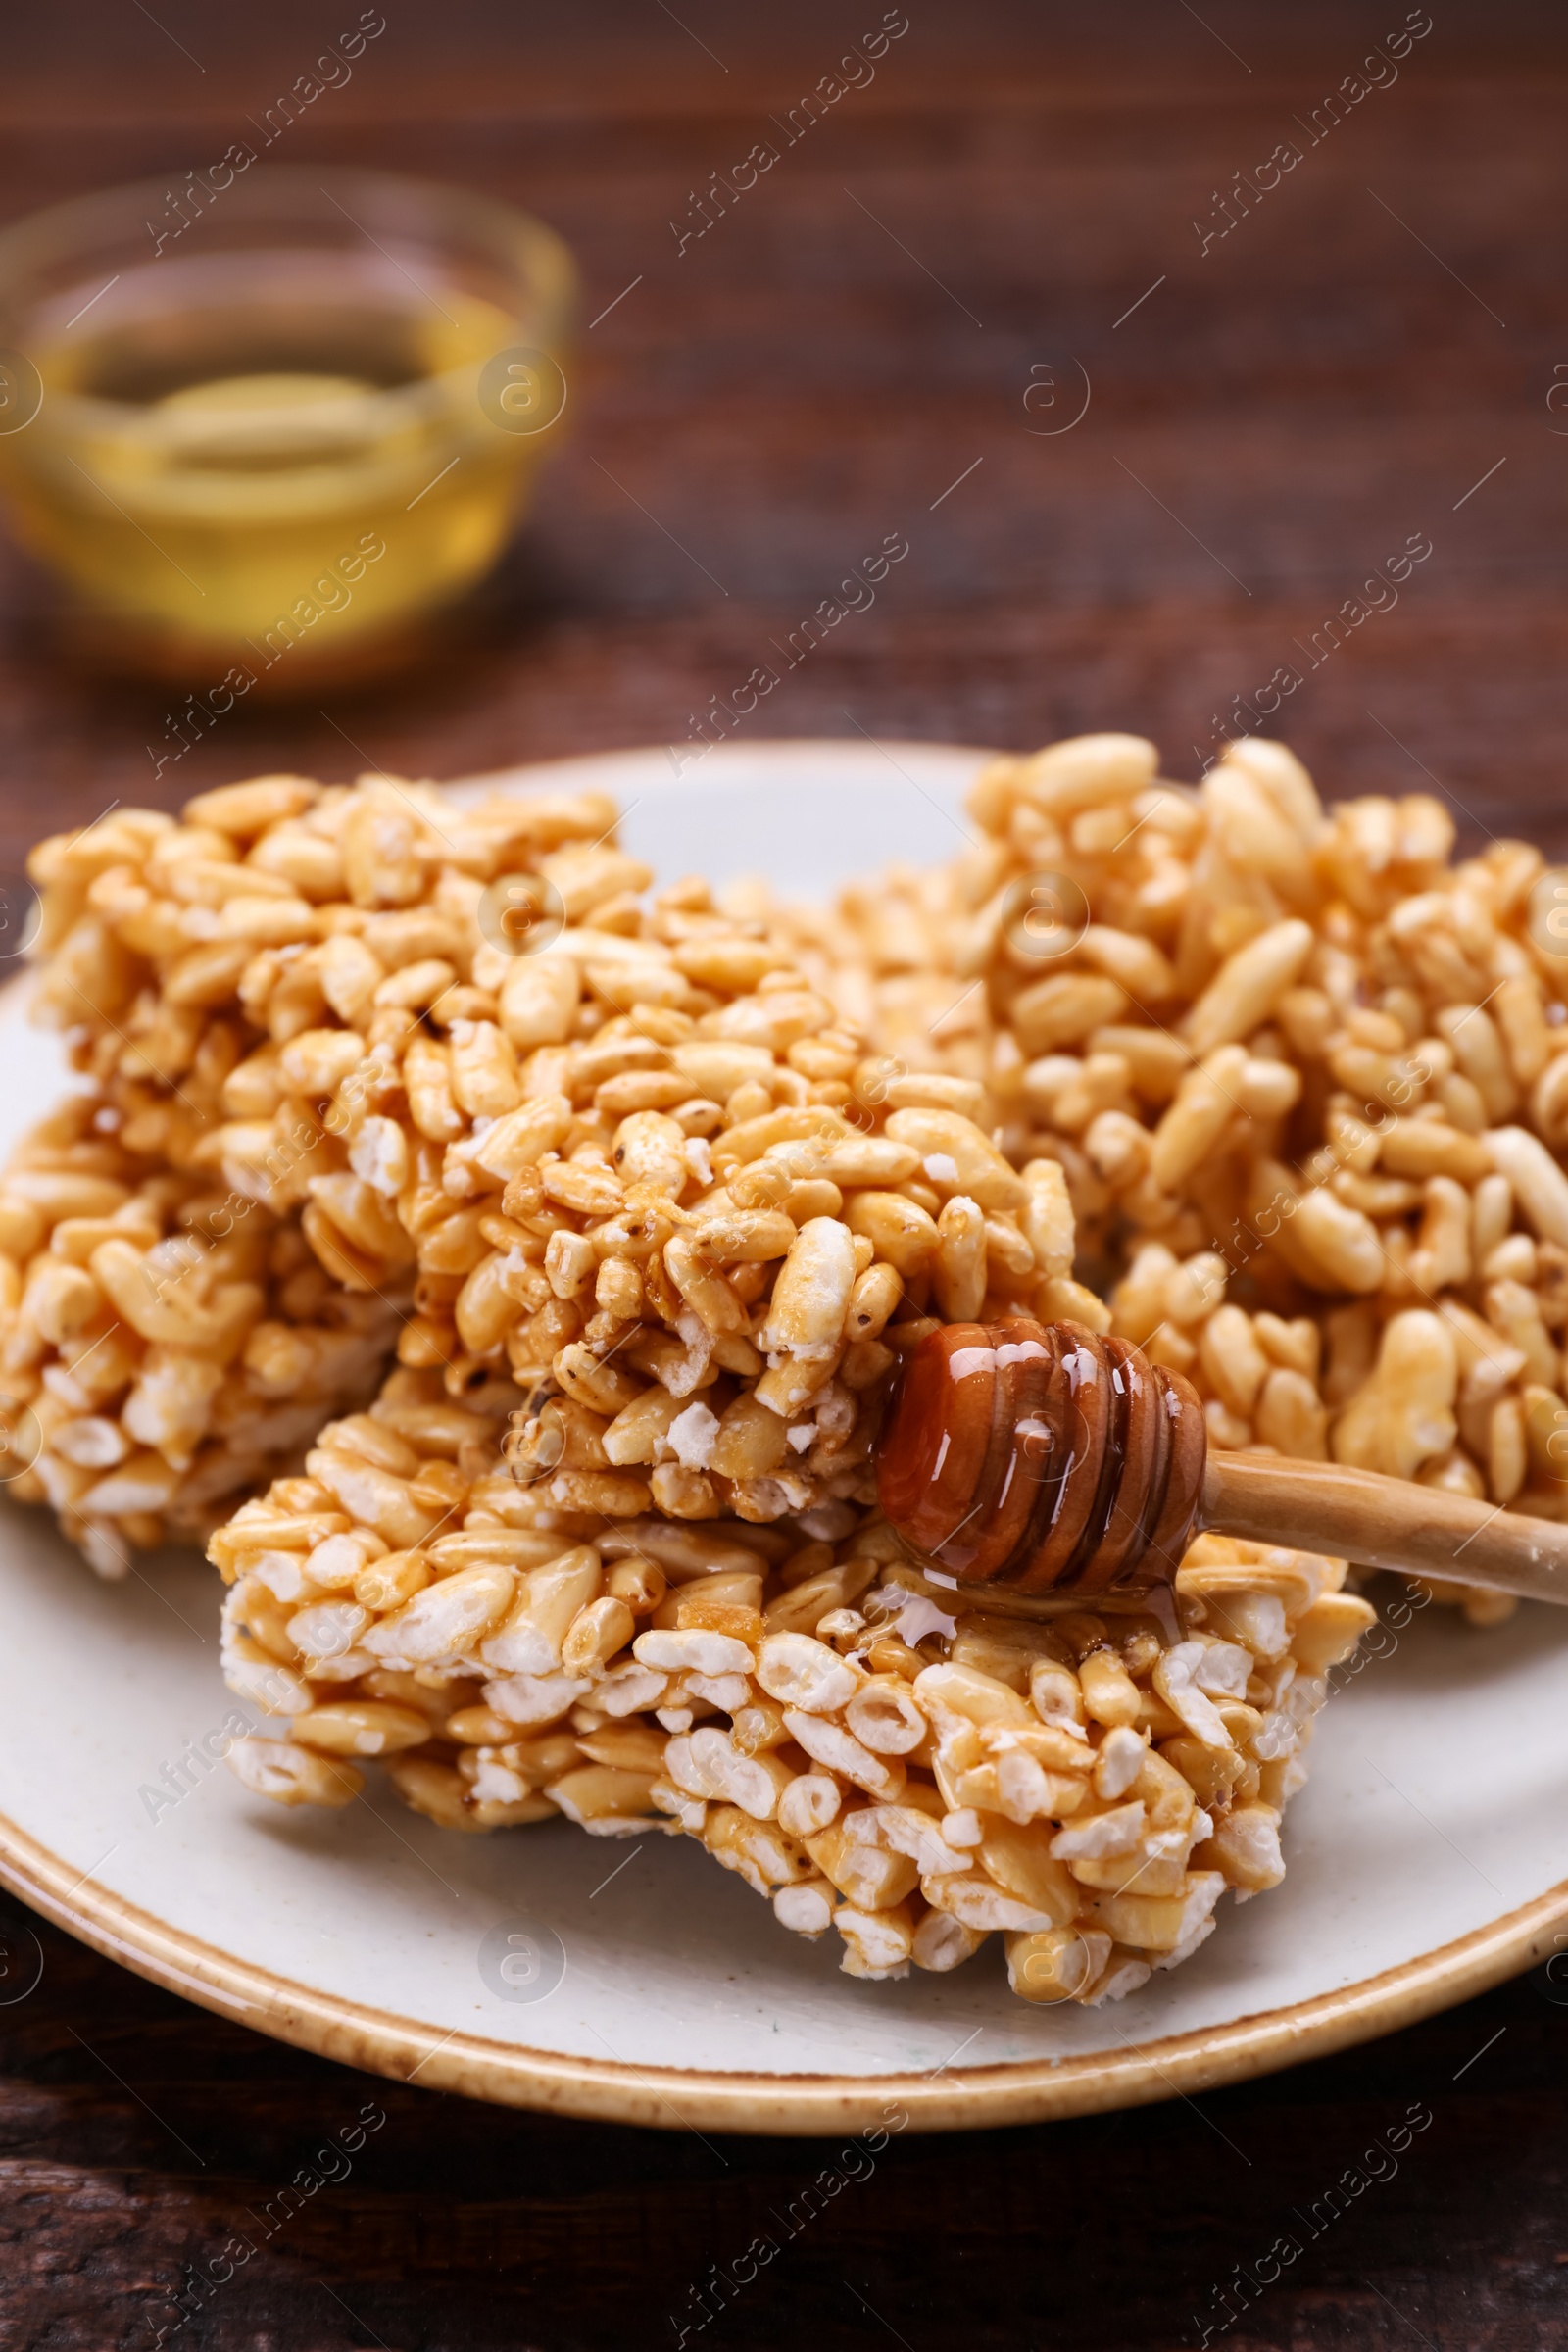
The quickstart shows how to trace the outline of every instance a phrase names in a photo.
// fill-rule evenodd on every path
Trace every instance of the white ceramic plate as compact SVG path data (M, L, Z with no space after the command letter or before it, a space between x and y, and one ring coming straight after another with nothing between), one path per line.
M234 1707L217 1673L217 1578L196 1559L174 1555L116 1588L98 1584L39 1513L0 1503L0 1611L6 1637L6 1712L0 1730L0 1879L54 1920L135 1970L266 2033L384 2073L505 2102L674 2127L805 2132L867 2127L896 2105L927 2129L1006 2123L1188 2093L1384 2032L1496 1982L1548 1950L1568 1902L1568 1748L1560 1730L1568 1622L1538 1606L1483 1635L1431 1608L1334 1698L1318 1730L1311 1782L1287 1816L1288 1882L1258 1901L1222 1905L1219 1932L1191 1963L1103 2011L1030 2008L1007 1993L998 1938L956 1974L873 1986L842 1976L834 1948L787 1936L757 1897L685 1839L594 1840L563 1823L485 1838L440 1833L378 1788L343 1812L284 1811L248 1794L224 1769L186 1768L190 1788L173 1804L145 1793ZM680 781L664 752L631 753L510 772L508 785L603 785L628 806L627 840L665 879L698 868L717 878L764 867L789 891L817 894L897 855L923 861L948 856L976 752L858 741L720 748ZM18 989L0 1001L0 1150L63 1088L55 1042L28 1031Z

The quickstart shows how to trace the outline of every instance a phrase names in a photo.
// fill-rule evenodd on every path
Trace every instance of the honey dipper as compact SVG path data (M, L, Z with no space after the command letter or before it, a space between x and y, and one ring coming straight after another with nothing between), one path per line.
M955 1324L930 1332L909 1353L878 1447L878 1498L911 1564L937 1584L1024 1612L1064 1599L1144 1592L1173 1581L1189 1540L1202 1529L1394 1570L1451 1579L1548 1601L1568 1602L1568 1526L1513 1513L1450 1492L1340 1465L1246 1454L1209 1454L1203 1411L1192 1385L1122 1338L1101 1337L1075 1322L1043 1324L1022 1315L989 1324Z

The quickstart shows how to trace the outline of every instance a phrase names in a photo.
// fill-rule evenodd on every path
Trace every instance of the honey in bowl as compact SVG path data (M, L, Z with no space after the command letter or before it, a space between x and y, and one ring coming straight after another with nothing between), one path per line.
M566 389L560 360L574 286L570 261L549 232L503 208L372 175L344 174L323 189L317 175L272 172L192 225L193 251L117 250L138 191L61 208L0 240L0 337L35 368L42 399L31 423L0 437L0 473L19 536L66 584L78 618L147 666L200 678L236 666L235 687L307 684L408 642L412 625L478 581L500 555L543 450L559 435Z

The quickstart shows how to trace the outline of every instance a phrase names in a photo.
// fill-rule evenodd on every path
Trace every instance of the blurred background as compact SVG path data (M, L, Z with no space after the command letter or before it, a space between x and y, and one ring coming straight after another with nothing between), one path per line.
M445 633L381 675L192 717L185 684L109 672L61 627L49 578L0 532L0 863L117 800L172 807L202 788L269 769L451 776L530 759L737 732L714 715L828 598L847 609L739 731L1026 746L1091 727L1148 731L1185 779L1245 726L1288 736L1329 793L1439 791L1472 842L1512 829L1568 848L1561 776L1568 598L1567 41L1544 3L1116 0L1091 10L1053 0L57 0L0 31L0 227L67 198L151 177L174 200L241 140L269 170L390 170L525 208L565 240L582 277L566 412L519 535ZM0 2341L62 2348L153 2343L188 2260L372 2094L390 2117L355 2174L177 2340L229 2352L678 2342L688 2290L831 2158L827 2146L644 2135L484 2110L364 2080L251 2036L125 1976L39 1924L48 1961L40 1990L0 2024ZM712 2327L712 2341L837 2346L1197 2345L1214 2285L1268 2247L1284 2201L1311 2201L1389 2117L1429 2099L1439 2120L1398 2181L1348 2213L1230 2336L1234 2344L1498 2346L1561 2341L1563 2016L1522 1983L1382 2044L1201 2102L956 2142L895 2140L875 2179L819 2220L765 2298ZM345 75L266 125L328 48L376 20ZM802 103L856 46L875 64L807 124ZM842 586L892 541L907 544L868 597ZM778 160L740 187L759 141Z
M224 217L188 195L237 140L258 150L250 186L280 166L374 168L451 183L537 214L575 254L583 288L566 413L521 534L436 654L379 681L177 726L185 689L106 680L60 645L44 581L8 533L0 549L0 781L50 796L53 822L86 821L113 796L165 802L264 767L344 776L368 763L435 777L589 748L682 741L891 533L909 553L746 723L772 735L876 735L1016 746L1105 724L1150 731L1183 778L1241 725L1289 734L1330 793L1439 786L1477 829L1549 815L1568 545L1568 323L1561 318L1561 38L1545 7L1318 5L1307 11L1158 0L1087 11L1036 0L745 6L603 0L565 11L497 0L369 10L283 0L260 13L223 0L78 1L7 27L0 92L0 220L125 180L163 179L188 254ZM373 19L385 25L313 101L270 115L329 47ZM808 127L800 104L857 44L906 24ZM1413 540L1432 547L1400 585L1379 570ZM779 161L743 189L745 159L769 140ZM1271 715L1270 683L1286 667L1301 678Z

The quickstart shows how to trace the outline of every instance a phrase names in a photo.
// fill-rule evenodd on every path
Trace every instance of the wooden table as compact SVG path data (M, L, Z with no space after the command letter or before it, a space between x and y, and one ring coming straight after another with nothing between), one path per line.
M1331 792L1438 790L1472 840L1512 828L1568 844L1559 781L1568 537L1568 321L1562 316L1564 38L1544 7L1442 0L1429 30L1346 89L1404 8L1284 11L1229 0L1073 11L1051 0L908 0L908 31L709 234L678 249L694 192L738 162L882 15L872 2L734 13L705 0L605 0L565 13L501 0L451 0L438 11L388 6L386 33L289 134L299 162L365 162L465 181L537 208L577 249L590 295L573 439L495 594L436 669L379 690L238 713L154 782L169 695L83 676L50 643L31 573L0 555L0 866L42 829L268 768L445 774L594 747L675 740L891 530L910 556L766 705L769 731L1028 744L1095 725L1148 730L1190 776L1283 666L1299 674L1277 719ZM1093 2347L1199 2345L1205 2325L1237 2345L1493 2347L1559 2344L1568 2326L1563 2130L1568 2014L1523 1984L1372 2048L1194 2104L959 2141L898 2139L707 2329L692 2295L835 2157L831 2146L646 2135L490 2111L360 2078L214 2021L41 1928L42 1982L0 2015L0 2343L54 2352L152 2345L188 2259L205 2259L366 2103L386 2115L344 2180L320 2194L172 2340L213 2352L488 2352L689 2342ZM89 187L206 162L315 57L325 20L294 0L252 11L85 0L6 30L0 219ZM1414 535L1432 544L1395 603L1366 581ZM1371 2153L1413 2105L1434 2119L1397 2161ZM1303 2248L1271 2284L1247 2285L1283 2232Z

